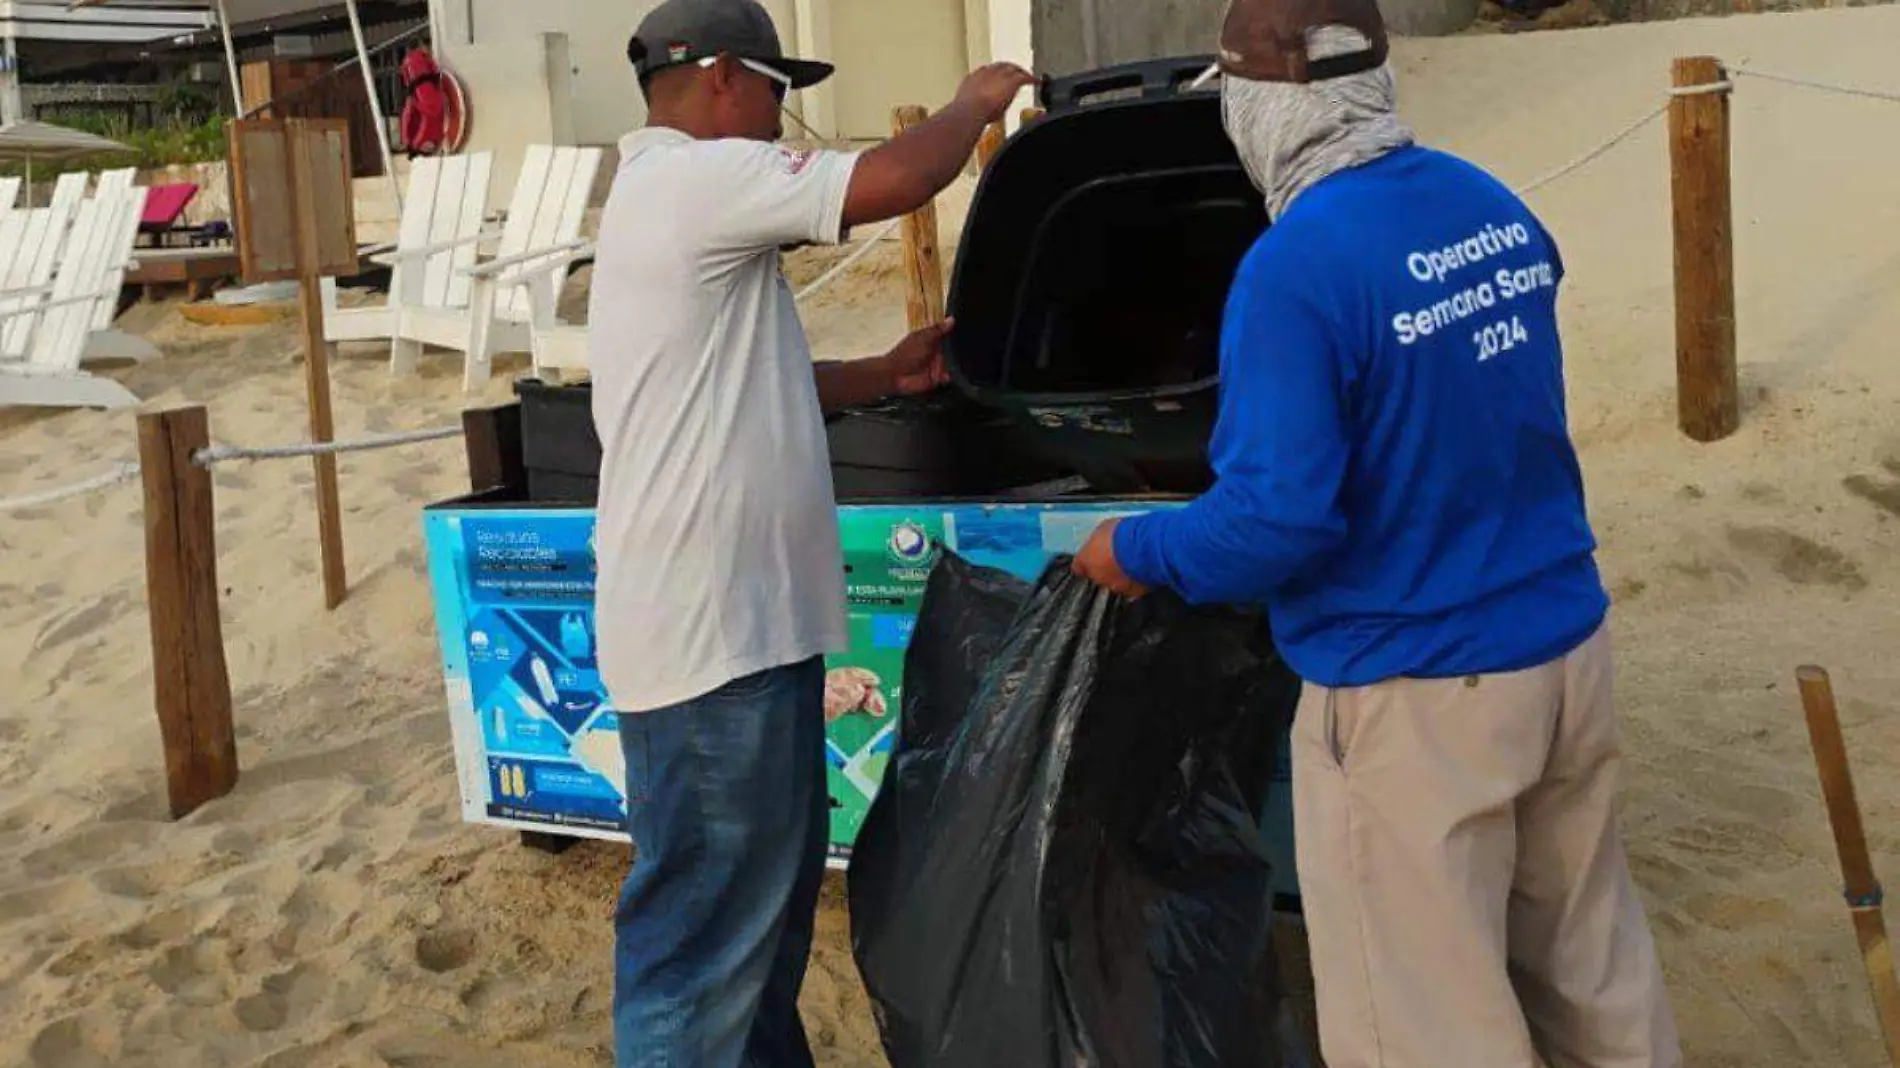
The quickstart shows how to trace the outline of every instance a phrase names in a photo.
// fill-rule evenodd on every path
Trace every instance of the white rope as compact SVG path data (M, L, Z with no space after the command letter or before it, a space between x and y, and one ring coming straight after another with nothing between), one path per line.
M1900 92L1879 90L1833 83L1780 74L1737 65L1728 67L1729 74L1843 95L1900 103Z
M207 468L223 462L286 459L380 449L444 439L463 435L463 427L457 426L373 436L339 441L267 447L246 447L230 445L219 445L200 450L193 455L193 464Z
M1531 182L1514 190L1520 196L1529 194L1561 179L1593 162L1652 123L1663 117L1669 111L1669 104L1665 103L1655 108L1622 130L1583 155Z
M19 496L0 498L0 513L37 508L45 506L114 486L133 480L138 476L141 467L136 463L122 463L111 470L86 480L63 487Z
M1730 94L1734 88L1734 82L1730 80L1722 80L1716 82L1676 87L1672 87L1667 93L1672 97L1692 97L1706 95Z
M870 254L901 225L902 218L889 221L864 242L862 246L795 294L795 300L802 302L822 289Z

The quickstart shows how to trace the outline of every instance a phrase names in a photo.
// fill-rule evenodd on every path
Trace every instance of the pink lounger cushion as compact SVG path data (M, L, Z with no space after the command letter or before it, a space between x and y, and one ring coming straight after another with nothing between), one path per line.
M179 219L200 190L199 186L189 183L179 183L149 187L141 219L141 229L152 228L166 229L172 227Z

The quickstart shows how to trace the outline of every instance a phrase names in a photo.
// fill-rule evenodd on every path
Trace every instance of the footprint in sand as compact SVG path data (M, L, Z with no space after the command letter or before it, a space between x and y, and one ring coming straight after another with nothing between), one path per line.
M153 828L149 824L127 822L96 824L79 829L22 858L21 868L38 879L84 870L126 859L148 847L153 842Z
M99 942L88 942L79 945L52 960L46 967L46 974L59 979L70 979L90 972L98 966L106 951Z
M182 943L193 936L199 917L193 909L175 908L154 914L115 936L113 940L116 944L135 951L154 950L165 945Z
M127 865L105 869L92 874L91 881L100 891L115 897L140 901L153 899L190 880L190 871L175 862L169 863Z
M1843 480L1843 486L1851 493L1891 516L1900 517L1900 481L1884 480L1862 475L1854 475Z
M70 887L63 883L35 885L22 890L0 894L0 928L14 922L43 917L71 901Z
M213 1003L224 999L226 982L218 973L217 962L210 948L202 941L172 947L164 952L156 964L147 970L147 975L159 990L181 1000L199 1004Z
M233 1012L241 1027L252 1032L270 1032L282 1029L293 1016L308 1017L310 1008L324 999L327 989L325 982L317 971L309 965L299 965L286 971L267 977L258 993L238 999L233 1005Z
M129 590L106 594L84 607L64 612L35 638L33 651L42 652L57 648L82 637L93 635L124 618L140 607L140 602Z
M44 1028L35 1036L29 1051L30 1062L36 1068L106 1068L112 1061L95 1049L93 1030L79 1016L63 1018Z
M1727 533L1729 542L1737 550L1765 560L1777 574L1798 585L1829 586L1853 592L1864 590L1869 584L1858 564L1851 558L1837 550L1781 528L1729 526Z
M465 967L473 958L475 947L475 938L471 933L458 931L443 931L424 934L418 939L416 949L416 961L424 970L437 974L444 974Z

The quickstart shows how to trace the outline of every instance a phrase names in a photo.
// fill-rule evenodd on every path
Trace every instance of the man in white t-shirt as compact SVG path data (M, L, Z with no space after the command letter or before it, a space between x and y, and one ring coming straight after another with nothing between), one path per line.
M840 242L851 227L912 212L955 180L983 131L1033 78L1005 64L972 74L953 103L916 129L864 154L779 148L783 96L825 79L829 65L785 58L769 15L755 0L668 0L644 19L628 49L650 107L649 125L622 140L622 160L601 225L590 310L594 416L603 447L598 526L599 660L620 721L635 858L616 917L615 1039L618 1068L805 1068L813 1063L797 1010L828 839L822 656L845 648L844 580L822 412L942 386L941 327L916 332L883 357L814 365L780 260L781 246Z

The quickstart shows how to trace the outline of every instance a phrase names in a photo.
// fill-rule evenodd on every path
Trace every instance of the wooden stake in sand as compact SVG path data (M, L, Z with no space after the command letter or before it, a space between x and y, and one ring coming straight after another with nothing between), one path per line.
M1740 422L1739 388L1736 361L1736 330L1730 156L1729 92L1721 87L1727 76L1720 62L1711 56L1675 59L1672 80L1677 89L1707 89L1672 99L1669 116L1673 199L1679 423L1686 435L1700 442L1717 441L1734 433Z
M316 182L310 140L302 135L301 120L292 120L290 182L293 195L299 292L304 348L310 437L313 442L326 443L335 440L327 344L324 335ZM347 597L348 582L342 533L337 464L335 455L313 456L326 608L333 610Z
M903 219L901 230L907 288L907 313L909 328L913 331L941 322L945 316L945 299L936 207L934 199ZM921 106L907 105L893 109L893 132L900 134L924 121L928 113Z
M1796 672L1812 745L1844 877L1846 895L1891 1064L1900 1068L1900 979L1896 979L1894 955L1884 923L1882 888L1874 875L1829 675L1820 667L1804 666Z
M233 724L233 705L222 639L214 524L213 491L209 471L193 463L194 453L209 446L208 418L204 407L189 407L140 415L138 427L146 533L146 562L156 704L165 756L170 813L178 819L234 789L239 773Z
M347 119L290 120L244 120L230 124L229 145L239 220L240 256L247 283L295 279L299 282L311 442L334 441L327 344L324 337L321 279L354 271L357 266ZM326 608L336 609L347 596L348 582L343 543L337 469L334 455L313 456Z
M976 153L976 162L979 173L988 169L991 162L1007 140L1007 132L1004 122L1000 120L987 127L977 146Z

